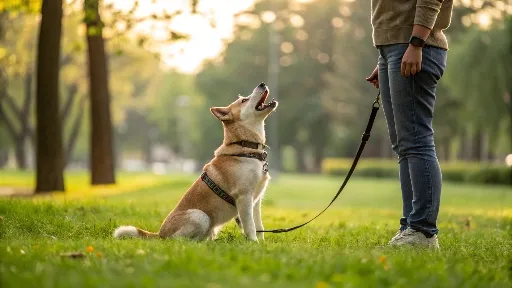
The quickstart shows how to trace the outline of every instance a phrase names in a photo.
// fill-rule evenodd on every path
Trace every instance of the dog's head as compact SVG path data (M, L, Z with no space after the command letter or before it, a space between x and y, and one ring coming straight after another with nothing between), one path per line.
M214 107L210 108L213 115L226 124L235 123L239 123L241 124L246 123L249 127L252 124L263 123L267 116L277 108L278 102L273 99L273 100L268 103L266 101L269 94L269 90L265 83L260 83L253 91L251 95L245 97L241 96L227 107Z

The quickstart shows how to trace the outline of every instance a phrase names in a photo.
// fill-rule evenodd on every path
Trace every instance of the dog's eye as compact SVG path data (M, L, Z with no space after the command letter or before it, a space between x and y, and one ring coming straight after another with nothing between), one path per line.
M248 98L244 98L244 100L243 98L241 102L243 103L249 100Z

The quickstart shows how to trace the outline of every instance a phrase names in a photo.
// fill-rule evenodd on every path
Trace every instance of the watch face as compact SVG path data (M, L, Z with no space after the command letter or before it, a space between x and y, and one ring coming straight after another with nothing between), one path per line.
M423 39L416 37L412 36L410 40L410 44L411 44L415 46L422 47L424 46L425 42Z

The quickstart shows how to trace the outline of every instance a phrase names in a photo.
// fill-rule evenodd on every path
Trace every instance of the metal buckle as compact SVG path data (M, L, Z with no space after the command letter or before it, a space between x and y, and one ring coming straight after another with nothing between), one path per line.
M268 162L265 162L263 165L263 172L266 173L268 172L268 165L269 167Z
M268 155L266 151L264 151L261 153L261 157L264 162L266 160Z

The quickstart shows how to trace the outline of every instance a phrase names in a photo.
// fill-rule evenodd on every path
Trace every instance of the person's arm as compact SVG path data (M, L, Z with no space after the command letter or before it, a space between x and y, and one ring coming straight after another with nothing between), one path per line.
M418 0L416 7L413 32L411 36L417 37L426 40L428 37L435 23L442 4L443 0ZM402 59L401 72L402 76L406 76L414 75L421 70L422 51L422 47L418 47L410 44Z

